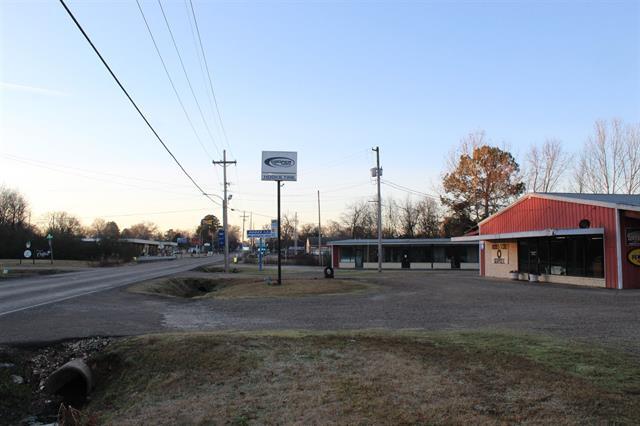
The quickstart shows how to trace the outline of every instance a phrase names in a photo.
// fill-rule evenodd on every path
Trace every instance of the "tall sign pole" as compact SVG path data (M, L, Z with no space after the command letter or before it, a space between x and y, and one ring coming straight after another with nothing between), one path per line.
M222 165L223 169L223 184L224 188L223 209L223 219L224 241L224 269L225 273L229 273L229 249L228 230L227 207L228 202L227 189L228 185L227 180L226 170L228 164L236 164L236 161L226 161L226 150L223 150L223 161L213 161L212 163L215 165Z
M282 282L281 279L281 228L281 182L282 181L278 180L276 181L277 185L277 239L278 261L278 275L277 284L281 285Z
M281 185L283 181L297 181L297 152L281 151L262 151L261 173L263 181L275 181L277 185L277 235L278 267L278 278L277 283L279 286L282 282L281 259L282 255L281 250Z
M371 149L376 152L376 164L375 175L377 179L377 210L378 215L377 217L378 239L378 272L382 272L382 220L381 197L381 180L382 170L380 167L380 153L379 146Z
M320 193L318 189L317 193L318 205L318 246L319 262L319 266L322 267L323 265L323 258L322 251L321 246L322 248L321 231L321 222L320 197Z

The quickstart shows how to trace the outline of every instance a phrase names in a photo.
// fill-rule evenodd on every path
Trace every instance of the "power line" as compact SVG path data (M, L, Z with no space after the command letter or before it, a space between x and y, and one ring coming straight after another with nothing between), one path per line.
M208 133L219 155L220 155L220 151L217 145L205 118L204 114L201 107L196 95L189 77L181 55L172 31L167 17L165 13L164 9L160 0L158 2L160 8L166 25L172 41L173 45L175 49L184 74L193 97L203 122Z
M398 190L413 194L430 198L438 200L437 199L437 197L433 195L416 190L397 184L387 180L382 180L381 182L386 185Z
M161 62L162 66L169 81L176 97L193 132L200 145L211 161L213 158L205 147L200 137L197 132L193 123L180 96L167 67L148 22L139 0L136 0L137 5L154 46L156 52Z
M227 146L230 150L227 134L223 122L214 89L212 81L211 73L208 66L208 62L206 56L203 46L201 36L199 29L198 23L193 5L192 0L189 0L189 2L199 42L200 48L204 62L207 75L211 92L214 102L216 111L219 121L220 126L222 130Z
M69 8L67 6L64 0L59 0L62 5L77 27L83 35L112 77L116 82L125 95L157 139L174 161L193 184L200 192L215 204L221 205L209 196L191 176L182 165L168 147L142 112L123 85L112 70L92 41Z

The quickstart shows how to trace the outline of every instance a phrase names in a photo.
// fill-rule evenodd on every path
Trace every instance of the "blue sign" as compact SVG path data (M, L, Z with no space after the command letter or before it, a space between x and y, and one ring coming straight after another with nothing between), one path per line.
M272 238L273 234L272 230L247 230L247 238Z
M188 239L184 237L178 237L176 240L177 243L180 244L186 244L188 243Z
M218 232L218 246L222 247L223 246L225 245L225 233L223 229L220 229Z

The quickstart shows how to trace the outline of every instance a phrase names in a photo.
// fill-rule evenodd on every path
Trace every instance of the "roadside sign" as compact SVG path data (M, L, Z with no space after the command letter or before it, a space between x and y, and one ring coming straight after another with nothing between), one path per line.
M271 224L271 231L274 238L276 238L278 235L278 220L276 219L272 219Z
M218 232L218 246L221 247L225 245L225 233L223 229L220 229Z
M272 230L247 230L247 238L273 238L273 234Z
M28 250L31 246L31 241L27 241L25 245Z
M283 151L262 151L262 181L297 181L297 152Z
M47 240L52 240L53 238L54 237L50 234L49 233L46 237Z
M30 258L32 256L32 252L28 249L24 251L24 254L23 252L25 258Z

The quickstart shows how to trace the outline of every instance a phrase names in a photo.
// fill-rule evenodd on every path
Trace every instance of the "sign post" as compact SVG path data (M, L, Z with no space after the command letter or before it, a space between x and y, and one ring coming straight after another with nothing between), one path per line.
M265 248L264 241L265 238L273 238L273 232L270 230L247 230L247 238L249 239L258 238L258 261L259 271L262 271L263 267L263 256L265 252Z
M54 256L53 258L53 253L52 244L53 236L50 234L48 234L46 238L48 241L50 252L50 260L51 264L53 264Z
M281 181L297 181L297 152L281 151L262 151L262 158L261 171L263 181L276 181L277 187L277 228L278 274L277 284L281 286L281 259L282 255L281 250Z

